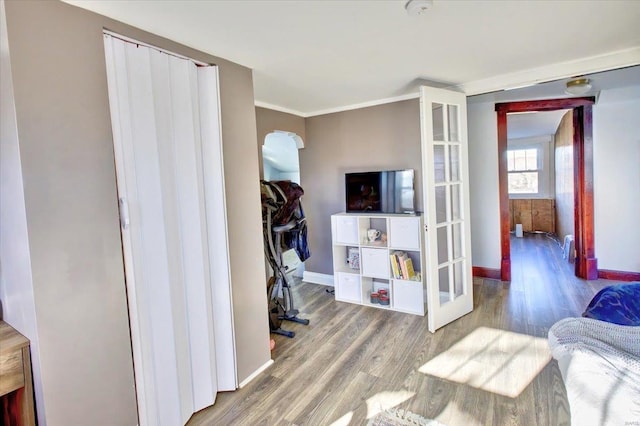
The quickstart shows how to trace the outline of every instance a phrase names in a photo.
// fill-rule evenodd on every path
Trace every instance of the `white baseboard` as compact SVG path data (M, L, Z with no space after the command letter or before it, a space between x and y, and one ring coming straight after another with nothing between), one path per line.
M303 281L305 282L317 284L325 285L333 287L334 285L334 276L326 274L318 273L308 271L304 271L303 277Z
M273 359L270 359L269 361L255 371L249 376L239 384L238 388L242 388L264 371L274 363Z

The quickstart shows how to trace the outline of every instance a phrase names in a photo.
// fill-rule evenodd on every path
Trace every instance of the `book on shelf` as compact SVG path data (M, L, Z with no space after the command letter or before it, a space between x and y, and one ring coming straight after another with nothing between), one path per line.
M406 252L401 252L401 254L399 257L400 268L402 273L402 279L408 279L408 271L406 267L406 261L408 258L408 254L407 256Z
M399 271L399 265L398 260L394 253L390 254L390 260L394 278L398 279L400 274Z
M395 251L390 254L391 268L395 279L411 280L415 279L416 275L412 260L406 252L402 251Z
M399 279L406 279L407 273L406 267L404 264L404 260L408 258L408 256L405 252L399 251L395 251L390 255L393 272L394 278Z
M407 272L405 279L410 280L414 279L416 275L413 266L411 258L407 258L402 262L404 262L405 268Z

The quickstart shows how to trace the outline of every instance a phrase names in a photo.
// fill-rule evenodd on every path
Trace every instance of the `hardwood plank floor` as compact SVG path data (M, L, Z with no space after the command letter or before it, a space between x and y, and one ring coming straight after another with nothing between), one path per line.
M194 415L187 425L323 425L340 424L361 425L379 409L396 406L449 425L568 425L570 416L564 385L555 360L545 361L516 398L419 372L421 367L439 355L456 348L456 344L472 333L481 333L483 329L494 329L547 339L548 328L561 318L579 316L596 291L613 282L604 280L586 281L575 278L572 265L562 259L560 246L545 234L528 234L523 238L512 238L512 283L486 279L474 279L474 311L432 334L427 331L427 318L338 302L319 285L303 283L295 285L295 299L302 317L311 319L309 327L285 322L282 327L297 332L294 339L273 335L277 345L271 356L276 363L241 390L219 394L215 405ZM486 343L481 359L495 359L507 368L515 355ZM508 378L502 385L514 386ZM524 374L514 370L510 375ZM494 385L502 383L494 377Z

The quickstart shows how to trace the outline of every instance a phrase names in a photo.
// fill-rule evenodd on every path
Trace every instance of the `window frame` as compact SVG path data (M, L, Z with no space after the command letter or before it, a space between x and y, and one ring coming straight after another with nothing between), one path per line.
M541 187L543 183L541 176L544 171L543 156L544 158L544 150L542 144L534 144L536 145L516 146L507 149L507 157L509 157L509 152L535 150L536 154L536 165L535 169L526 168L519 169L515 169L515 163L514 166L514 170L509 170L509 158L507 158L507 173L508 179L511 174L527 173L535 173L537 176L537 187L535 192L511 192L509 178L507 181L507 188L510 197L515 196L523 197L538 196L542 195Z
M534 193L517 193L509 192L508 178L509 174L507 163L505 169L507 179L506 183L507 195L509 199L543 199L555 197L555 139L554 135L545 135L529 137L509 139L506 154L507 158L509 151L532 149L537 149L537 154L538 192Z

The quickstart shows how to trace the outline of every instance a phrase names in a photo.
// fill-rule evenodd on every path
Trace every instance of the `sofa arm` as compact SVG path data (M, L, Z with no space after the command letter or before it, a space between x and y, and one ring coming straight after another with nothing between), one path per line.
M567 392L573 425L619 425L632 424L640 418L640 327L624 326L586 318L566 318L554 324L549 331L549 344L553 358L557 360Z
M555 323L551 328L549 332L550 346L552 337L556 346L561 346L563 350L574 350L585 346L589 348L595 346L605 351L622 351L634 356L637 363L640 356L640 327L636 326L625 326L589 318L566 318Z

